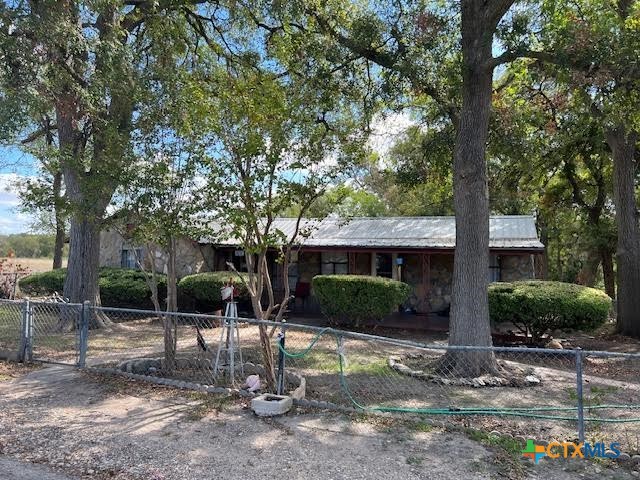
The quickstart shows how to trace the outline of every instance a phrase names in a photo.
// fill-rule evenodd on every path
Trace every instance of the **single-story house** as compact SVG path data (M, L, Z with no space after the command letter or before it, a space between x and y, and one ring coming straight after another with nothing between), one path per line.
M381 217L344 219L330 217L314 222L311 235L301 239L292 259L288 274L291 292L303 300L304 308L311 311L317 308L310 290L311 279L317 274L349 274L381 276L404 281L414 288L406 308L417 313L439 312L448 309L450 301L455 241L455 217L438 217ZM508 281L530 279L535 277L534 258L545 250L537 235L534 217L529 215L513 216L491 216L490 221L490 265L487 274L489 281ZM178 276L207 271L227 270L227 262L232 262L239 271L245 270L244 253L233 240L218 241L213 238L202 237L196 240L182 238L178 245ZM136 254L140 257L144 252L139 246L130 244L116 231L104 231L101 237L101 266L136 268ZM283 289L281 266L275 252L268 257L276 291ZM296 219L280 218L273 225L288 237L293 234ZM157 265L166 265L164 252L156 251Z

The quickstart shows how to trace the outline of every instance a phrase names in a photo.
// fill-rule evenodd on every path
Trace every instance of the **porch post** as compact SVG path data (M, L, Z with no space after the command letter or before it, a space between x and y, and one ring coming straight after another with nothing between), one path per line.
M356 252L350 252L352 251L348 252L348 273L351 274L356 274Z
M424 253L421 255L422 261L422 281L424 288L425 302L426 312L424 313L429 313L430 309L430 304L429 300L430 292L430 259L431 255L428 253Z
M392 253L392 279L394 280L398 280L398 267L397 262L398 254L396 253Z
M376 263L376 252L371 252L371 276L377 276Z

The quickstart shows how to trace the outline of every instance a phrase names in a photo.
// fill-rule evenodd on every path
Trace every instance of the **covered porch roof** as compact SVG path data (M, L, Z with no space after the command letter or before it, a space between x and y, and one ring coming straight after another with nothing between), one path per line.
M439 216L437 217L367 217L345 218L329 217L321 220L313 219L303 219L300 224L301 232L299 239L300 246L311 249L355 249L422 250L426 249L441 250L453 250L455 246L455 216ZM493 250L513 250L542 251L544 247L537 235L534 216L528 215L490 216L490 236L489 247ZM228 235L223 235L224 227L214 224L212 230L221 232L220 235L200 238L200 243L208 243L223 247L234 247L240 244L238 240ZM271 231L279 231L287 238L291 238L295 232L296 218L276 218Z

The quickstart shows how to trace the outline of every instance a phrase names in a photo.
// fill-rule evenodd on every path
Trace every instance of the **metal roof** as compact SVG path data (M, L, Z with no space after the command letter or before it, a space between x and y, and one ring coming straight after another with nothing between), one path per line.
M301 237L300 245L307 247L319 248L323 247L332 248L340 247L361 248L453 249L455 245L455 216L440 216L436 217L369 217L341 218L329 217L321 220L303 219L300 226L311 233L305 238ZM490 216L490 249L517 249L540 250L545 247L538 239L535 223L535 217L530 215ZM296 218L279 218L274 220L272 231L279 230L287 238L291 237L295 230ZM231 238L216 240L212 238L201 238L202 243L213 243L220 246L237 246L240 242ZM213 230L225 230L219 227Z

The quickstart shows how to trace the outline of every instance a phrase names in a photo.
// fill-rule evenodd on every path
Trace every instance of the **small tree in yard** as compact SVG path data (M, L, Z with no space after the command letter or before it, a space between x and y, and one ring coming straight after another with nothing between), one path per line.
M137 156L136 160L129 165L124 185L115 197L120 219L113 224L118 224L124 237L134 244L144 246L145 258L136 258L138 265L145 274L154 307L163 323L164 330L165 368L171 370L175 365L175 356L177 345L175 316L164 315L158 292L158 271L166 267L167 283L166 312L177 312L177 244L181 237L198 238L198 214L203 207L200 201L198 178L202 176L200 159L202 154L200 145L195 138L191 117L199 111L198 100L191 95L189 75L183 68L170 68L174 64L183 67L186 60L181 55L181 51L173 49L159 49L159 61L163 66L152 83L149 95L141 105L140 120L132 140ZM158 263L157 252L164 252L166 265Z
M255 317L260 320L274 318L279 321L284 317L290 297L288 274L291 253L297 243L312 232L315 222L303 219L309 207L338 176L338 168L344 161L339 152L345 138L339 116L334 116L335 124L329 124L310 92L297 83L287 83L272 75L249 71L219 79L226 84L212 109L217 115L211 134L211 143L217 147L211 152L209 190L212 208L216 210L217 225L213 233L219 236L236 239L244 249L248 275L247 286ZM282 266L284 292L281 298L276 298L267 260L267 252L276 250ZM267 327L260 325L260 337L268 387L274 387L273 355ZM291 230L285 233L274 226L274 219L286 211L292 211L293 206L297 207Z
M165 369L174 368L177 338L175 316L164 315L158 292L158 271L166 266L157 263L157 251L163 251L166 256L167 289L166 312L177 312L177 286L178 280L176 267L178 239L183 236L196 237L196 214L199 209L196 192L197 188L196 179L197 164L191 151L185 151L185 141L173 139L169 141L157 138L165 135L161 127L156 135L149 134L146 138L159 140L158 146L146 149L145 156L136 162L132 170L139 174L132 176L124 197L122 197L121 214L126 223L121 229L121 234L134 244L144 246L145 258L136 258L138 265L145 273L147 283L151 291L151 298L156 311L163 322L164 332Z

